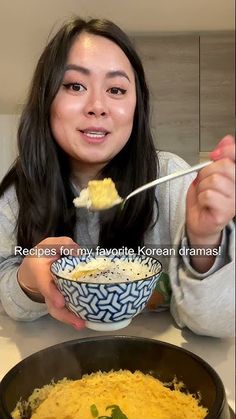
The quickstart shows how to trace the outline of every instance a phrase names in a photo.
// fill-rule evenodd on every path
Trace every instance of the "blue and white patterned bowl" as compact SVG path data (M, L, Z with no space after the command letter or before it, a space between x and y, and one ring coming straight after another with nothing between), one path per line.
M111 260L134 261L147 266L153 275L148 277L124 282L120 282L98 283L91 283L66 279L66 272L63 278L63 271L72 271L79 263L92 261L96 256L87 256L77 257L73 256L63 257L52 263L51 269L57 287L63 295L65 299L67 308L75 314L85 320L86 327L95 330L104 331L117 330L127 326L131 322L132 318L142 311L150 298L162 271L162 267L159 261L151 257L142 255L134 255L116 256L109 257Z

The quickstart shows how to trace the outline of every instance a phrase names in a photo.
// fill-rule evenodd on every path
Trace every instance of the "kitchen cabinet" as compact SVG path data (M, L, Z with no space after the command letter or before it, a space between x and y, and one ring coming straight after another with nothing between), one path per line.
M144 36L134 36L133 39L137 50L143 62L151 95L151 124L156 148L173 152L179 155L191 164L199 162L199 153L210 151L222 136L229 132L234 133L234 100L233 91L234 69L233 65L234 55L234 38L232 33L220 34L179 34Z
M198 36L175 35L171 36L163 36L135 37L135 44L140 55L144 66L151 95L151 125L156 147L158 149L169 151L173 152L181 156L190 163L194 163L198 160L199 140L199 122L198 118L199 106L199 55Z
M235 130L235 92L234 51L235 45L234 34L212 35L207 34L200 37L200 121L201 125L200 136L200 151L203 152L213 149L218 139L229 133L234 134Z

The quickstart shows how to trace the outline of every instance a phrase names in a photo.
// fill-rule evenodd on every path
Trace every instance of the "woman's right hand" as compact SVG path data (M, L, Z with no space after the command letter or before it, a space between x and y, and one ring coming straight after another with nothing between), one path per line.
M47 256L26 256L18 269L18 283L27 295L27 287L37 292L42 295L42 301L45 300L49 314L56 319L72 326L77 329L80 329L84 327L84 321L68 310L65 306L65 299L56 287L50 270L51 264L62 256L62 252L61 251L62 247L72 249L76 249L79 247L70 237L51 237L41 241L34 249L38 249L42 248L45 252L46 249L53 249L53 255ZM28 295L30 299L30 291Z

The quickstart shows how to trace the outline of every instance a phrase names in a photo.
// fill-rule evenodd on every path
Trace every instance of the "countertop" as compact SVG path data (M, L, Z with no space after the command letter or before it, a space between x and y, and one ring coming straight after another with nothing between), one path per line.
M193 352L202 358L214 368L221 378L224 384L229 405L235 410L235 342L233 338L223 339L199 336L194 334L187 329L179 329L176 325L169 312L159 312L143 313L133 319L130 325L124 329L108 333L104 332L96 332L91 330L85 329L78 331L57 321L49 316L45 316L37 321L31 322L18 322L11 319L0 309L0 380L13 366L24 358L40 350L58 343L70 340L86 337L108 335L124 335L145 337L155 339L174 344Z

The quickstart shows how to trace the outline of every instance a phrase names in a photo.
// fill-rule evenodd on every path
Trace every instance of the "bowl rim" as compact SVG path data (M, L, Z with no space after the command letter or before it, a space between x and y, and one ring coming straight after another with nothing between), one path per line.
M143 255L144 257L155 260L158 264L158 272L154 274L144 278L138 278L134 280L130 281L110 282L94 282L84 281L63 277L61 274L59 275L53 271L54 267L54 265L63 259L68 258L66 259L81 258L78 256L63 256L56 260L51 263L50 268L50 272L52 273L53 277L57 277L53 279L56 281L56 279L61 279L64 281L68 281L72 283L75 283L89 285L103 285L110 286L122 284L127 284L135 283L141 281L145 281L149 280L150 281L154 276L159 275L163 272L163 266L161 262L157 259L151 256L145 255ZM139 256L139 255L135 253L135 254L129 256Z
M215 410L220 416L225 406L224 400L227 404L225 389L222 380L214 368L205 360L193 352L181 347L168 342L155 339L137 336L117 335L103 335L101 336L94 336L65 341L42 349L28 356L19 362L6 373L0 382L0 413L2 408L8 413L2 397L3 389L18 372L19 368L24 368L25 363L27 365L31 358L37 357L39 354L42 355L50 350L56 350L62 346L64 347L68 347L89 342L106 341L110 340L117 341L129 341L148 342L172 349L174 349L186 354L201 364L205 368L212 378L216 386L216 398L212 408L214 410L207 415L206 418L213 419L215 418Z

